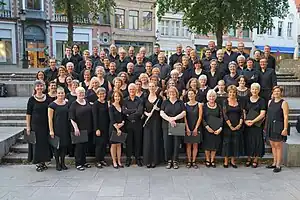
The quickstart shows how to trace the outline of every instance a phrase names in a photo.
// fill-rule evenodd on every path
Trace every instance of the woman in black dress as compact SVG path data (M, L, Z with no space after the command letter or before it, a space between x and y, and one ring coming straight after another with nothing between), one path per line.
M65 94L67 94L71 92L72 86L73 77L71 76L67 76L66 79L66 85Z
M160 161L162 139L161 130L161 118L159 113L162 102L162 98L156 93L156 89L157 87L153 82L149 82L149 95L145 98L144 103L144 113L146 117L146 121L144 126L143 145L143 155L144 163L147 167L148 168L154 168Z
M160 116L163 118L162 126L165 154L165 159L168 163L166 167L168 169L169 169L173 166L174 169L178 169L179 167L178 161L179 145L180 140L179 136L177 136L169 135L169 124L173 127L175 127L177 123L184 123L184 118L186 114L185 107L183 101L179 99L179 93L176 87L172 86L168 88L168 99L164 101L163 102L161 106Z
M36 171L40 172L48 168L44 163L50 161L51 157L50 149L48 141L49 136L48 121L48 116L47 112L48 110L48 106L51 101L44 93L43 95L44 87L44 82L38 80L34 82L34 91L35 89L34 95L30 97L27 104L26 119L26 134L29 135L33 132L35 132L36 140L36 144L29 144L28 149L29 149L28 158L28 162L32 161L33 164L36 164Z
M125 131L125 117L122 111L122 107L123 101L122 93L119 91L115 91L112 95L111 101L111 105L109 108L110 127L109 130L110 136L114 130L115 131L116 131L118 135ZM111 142L111 146L110 150L112 158L113 163L113 167L116 169L120 168L124 168L124 167L121 162L122 145L121 143Z
M207 79L207 84L209 88L214 89L215 89L218 83L218 81L222 79L222 75L220 71L218 70L217 69L217 61L218 60L214 59L210 61L210 71L209 71L206 73L207 77L208 81Z
M202 62L197 60L198 61L195 61L192 68L187 69L184 73L184 82L185 84L189 82L188 81L192 78L194 78L198 79L202 74L206 75L206 73L204 69L203 70L203 66Z
M200 103L206 103L207 101L206 97L207 95L208 90L210 89L207 85L207 76L203 74L203 76L202 74L199 78L200 87L199 90L198 94L199 92L198 97L200 99L198 99Z
M68 169L65 164L65 157L67 150L67 148L70 142L70 133L69 120L68 113L69 111L67 102L65 100L65 92L64 88L58 86L57 91L57 99L51 103L50 104L48 110L48 116L50 135L53 139L56 135L59 139L59 149L55 148L53 148L56 162L56 169L57 171L66 170Z
M250 120L245 120L245 125L246 125L244 133L245 143L245 152L248 157L246 164L246 167L249 167L251 164L251 157L253 158L252 167L256 168L258 164L258 158L263 156L264 154L264 144L263 131L263 127L262 125L258 125L257 122L261 122L265 117L266 112L266 108L264 100L260 96L259 98L260 86L258 83L253 83L251 86L251 96L248 100L245 107L245 119L247 119L247 115L250 111L254 111L258 114L254 119Z
M44 90L44 92L49 90L47 90L48 86L48 82L46 81L46 77L44 72L42 71L38 71L36 75L36 80L42 81L45 85Z
M246 76L240 75L237 79L238 82L237 93L238 98L242 105L242 107L246 107L245 106L249 98L249 94L250 92L248 88L246 87L246 83L247 81L245 77Z
M198 79L194 78L192 78L188 81L186 89L188 90L191 89L195 91L196 91L196 101L199 102L200 100L199 91L200 87L200 83L199 83ZM184 97L184 102L187 102L188 100L188 95L187 93Z
M217 98L216 103L217 101L218 105L222 107L224 100L227 99L228 95L226 91L225 92L226 85L225 87L225 82L224 80L220 80L219 82L218 80L218 85Z
M235 157L236 157L240 156L242 147L241 149L242 134L241 130L243 123L244 112L240 102L238 101L237 96L237 91L236 86L232 85L231 85L227 87L228 94L228 98L224 101L223 108L223 116L226 123L224 127L224 133L222 154L224 157L224 168L228 168L228 165L229 157L231 157L231 161L230 164L233 168L237 168L237 165L235 163Z
M57 91L56 93L57 87L57 85L55 81L52 81L50 82L49 83L47 97L48 98L52 101L51 102L55 100L56 99Z
M137 79L136 81L135 79L136 91L136 96L142 99L144 98L144 93L141 86L142 86L142 85L141 81Z
M192 89L188 89L187 96L188 94L188 101L189 102L185 103L186 111L185 121L186 133L185 138L187 158L188 160L186 167L189 168L193 167L193 168L197 169L198 167L196 163L196 160L198 152L198 144L202 142L202 132L201 128L202 116L202 105L198 102L196 100L196 91Z
M221 106L216 103L217 95L215 91L213 90L209 90L207 94L207 98L208 102L203 106L203 125L204 129L203 138L203 148L205 151L205 156L206 158L205 163L206 167L210 167L210 166L214 168L216 167L215 163L215 159L216 153L220 146L221 139L221 135L223 124L223 118ZM214 130L210 127L209 122L209 118L212 116L219 119L220 119L221 123L220 128L216 130Z
M141 88L142 86L142 90L144 94L148 92L149 82L149 78L147 74L145 73L141 73L139 77L139 81L140 80L142 84Z
M270 142L272 149L273 158L273 162L274 163L266 167L273 170L273 172L277 173L281 171L282 152L283 148L283 142L287 141L288 129L288 123L289 107L287 102L283 99L282 100L282 95L283 89L278 86L275 86L272 91L273 99L269 101L268 105L266 123L266 131L267 137L270 141Z
M106 151L106 145L108 144L109 126L109 111L108 103L106 100L106 92L105 88L101 87L96 90L97 97L98 95L98 100L94 102L93 107L92 105L93 121L94 130L96 134L95 140L96 150L95 148L96 160L96 167L98 168L102 168L103 166L107 166L107 164L105 160L104 159Z
M229 63L228 66L230 74L225 75L223 79L225 81L226 87L230 86L231 85L239 86L238 85L237 79L239 75L237 72L237 65L235 61L233 61Z
M108 81L104 78L105 72L104 67L100 66L99 66L97 67L96 68L95 73L97 78L99 79L100 87L101 87L105 88L107 93L112 90L112 87L109 81Z
M84 80L80 83L80 87L83 87L86 91L89 87L90 81L91 81L92 75L90 70L86 69L85 71L84 69L83 76Z
M85 99L85 89L82 87L78 87L76 90L77 99L72 104L69 110L69 117L71 121L72 126L72 130L74 131L75 136L79 136L81 131L87 131L88 137L88 142L82 143L77 143L75 146L75 165L77 170L82 171L86 169L84 168L89 168L92 166L86 162L86 158L87 146L88 143L93 142L93 136L94 136L92 124L92 107Z
M90 82L90 84L89 88L86 93L86 99L87 99L89 103L93 104L96 100L97 102L98 97L96 93L96 92L100 87L100 83L98 78L97 77L93 77Z
M61 87L65 89L66 92L66 83L67 71L65 67L64 66L60 66L58 69L58 76L54 81L56 82L57 86L57 87Z
M110 101L112 97L112 95L113 93L118 91L122 93L122 95L123 99L125 95L126 98L128 95L128 91L126 90L121 90L121 88L123 84L123 82L121 78L119 77L115 77L113 80L113 85L114 85L112 90L108 92L108 98L106 98Z
M122 85L120 89L123 95L124 95L124 91L128 92L128 86L129 78L127 73L125 72L121 72L118 74L118 78L119 76L122 80ZM122 98L125 98L129 95L126 96Z

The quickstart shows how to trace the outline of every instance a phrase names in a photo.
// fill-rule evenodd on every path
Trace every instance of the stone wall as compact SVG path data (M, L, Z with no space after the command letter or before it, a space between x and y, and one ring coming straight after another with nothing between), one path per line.
M281 60L279 64L278 62L278 71L282 73L295 73L295 74L299 79L300 77L300 60L288 59L283 59L285 60Z

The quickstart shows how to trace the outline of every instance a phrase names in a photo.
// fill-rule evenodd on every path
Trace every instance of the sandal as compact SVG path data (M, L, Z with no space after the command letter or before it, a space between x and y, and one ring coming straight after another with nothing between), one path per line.
M205 161L205 165L208 169L211 165L210 161L205 160L207 161Z
M250 167L251 165L251 160L248 160L245 164L246 167Z
M197 166L196 162L192 162L192 165L194 169L198 169L198 164Z
M39 165L36 166L36 171L39 172L45 171L44 170L43 166Z
M186 167L187 168L191 168L192 164L191 162L187 162Z
M172 165L172 162L170 161L168 161L168 163L166 167L166 169L171 169Z
M211 167L214 168L216 168L216 165L214 161L211 162Z
M48 168L46 164L44 163L42 163L41 166L43 169L43 170L47 170Z
M96 163L96 165L95 166L100 169L103 168L101 163Z
M258 167L258 163L257 162L253 162L252 164L252 168L257 168Z
M81 165L77 166L76 165L76 169L80 171L84 171L86 169Z
M175 161L173 163L173 169L178 169L179 167L178 163L179 162Z
M82 166L86 168L91 168L91 165L87 163L86 163Z

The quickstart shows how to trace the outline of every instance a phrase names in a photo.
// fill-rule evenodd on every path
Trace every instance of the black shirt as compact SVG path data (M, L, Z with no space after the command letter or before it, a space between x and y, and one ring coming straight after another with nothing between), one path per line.
M49 68L44 71L46 80L48 82L55 80L58 76L58 71L56 67L53 71L51 68Z
M222 78L226 75L229 74L228 64L227 66L224 61L219 61L218 59L217 64L217 69L220 71Z
M224 56L224 63L228 64L227 65L232 61L236 61L238 54L235 52L231 51L229 55L227 51L225 51Z
M174 117L178 115L184 111L185 111L185 106L183 101L178 99L176 101L174 104L171 103L169 99L165 100L164 100L161 106L161 111L164 111L165 114L170 117ZM167 128L169 122L163 119L163 128ZM176 123L184 123L184 117L183 119L177 120L176 119Z
M110 82L113 87L113 81L116 76L117 78L117 74L115 73L111 74L113 73L109 72L105 75L105 79L109 82Z
M119 58L116 62L116 73L118 74L120 72L125 72L127 71L127 67L128 61L125 59L121 60Z
M93 104L92 109L93 119L93 123L94 131L100 130L101 131L108 131L110 119L109 121L109 111L108 102L102 103L98 101L97 101Z
M119 56L117 53L115 57L111 54L110 53L108 57L111 63L112 62L117 62L115 61L119 60Z
M270 68L275 70L276 66L276 59L271 55L269 55L267 59L267 68Z
M135 97L133 101L130 97L127 97L124 101L122 108L123 112L126 117L127 120L132 122L136 121L140 121L143 113L143 105L142 101L139 97Z
M213 59L211 58L204 58L203 60L202 58L203 68L205 71L209 71L210 69L210 61Z
M206 73L207 77L207 83L208 87L214 89L215 87L216 85L217 87L218 81L222 79L222 77L221 73L217 70L214 74L213 76L211 72L208 72Z
M156 64L152 67L155 68L159 68L160 70L160 77L161 79L165 79L169 76L171 71L171 67L167 64L166 63L164 64L158 64L160 63Z
M134 64L136 64L136 57L134 56L132 57L128 56L124 59L126 59L128 63L130 62Z
M272 68L268 68L263 72L264 71L260 70L259 78L259 82L262 90L266 89L270 90L275 86L277 85L277 79L276 75L275 70L271 69Z
M77 71L79 63L79 62L83 60L84 59L80 56L82 55L76 54L72 54L71 59L74 65L74 68L77 73L80 73L80 71Z
M223 81L224 79L226 87L230 86L228 85L233 85L238 86L238 85L237 79L239 75L237 72L234 77L231 77L230 74L224 76Z
M250 88L251 84L254 83L258 83L259 81L259 71L252 69L251 70L247 68L243 70L242 75L244 75L247 81L246 83L246 87Z
M84 105L79 104L77 101L74 101L71 106L69 111L69 115L70 119L77 123L79 130L86 130L89 132L91 132L93 130L92 107L86 100L86 104ZM73 127L72 128L73 130Z
M134 68L134 72L137 77L139 77L139 76L141 73L145 73L146 72L145 65L143 64L135 64Z
M183 54L182 53L178 54L176 53L172 55L171 55L169 59L169 64L173 70L173 65L176 63L181 63L182 62L182 58Z
M96 55L94 55L90 56L90 57L92 61L92 63L94 63L98 60L100 60L100 56L98 55L94 56Z

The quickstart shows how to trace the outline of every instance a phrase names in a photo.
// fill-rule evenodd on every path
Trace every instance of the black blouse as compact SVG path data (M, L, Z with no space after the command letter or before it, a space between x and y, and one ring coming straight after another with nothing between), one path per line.
M85 105L82 105L80 104L76 101L74 101L71 106L69 111L69 115L70 119L77 123L79 130L86 130L90 133L93 129L92 109L92 107L87 101ZM73 127L72 128L73 130Z
M109 119L109 111L108 102L102 103L98 101L95 101L92 107L94 131L100 130L101 131L108 131L109 124L110 120Z
M163 102L161 106L161 110L164 111L165 114L170 117L174 117L178 115L184 111L186 110L184 103L184 102L178 99L174 104L170 102L170 100L168 99L164 101ZM176 121L176 123L184 123L184 118L181 119ZM167 121L163 120L163 121L168 123Z

